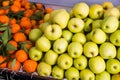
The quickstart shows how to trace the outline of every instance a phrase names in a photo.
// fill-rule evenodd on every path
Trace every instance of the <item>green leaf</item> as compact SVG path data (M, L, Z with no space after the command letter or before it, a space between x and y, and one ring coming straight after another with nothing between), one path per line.
M7 51L17 50L18 49L11 44L7 43L6 48Z
M3 31L7 29L7 27L0 27L0 31Z
M16 63L16 59L13 59L11 64L13 69L13 67L14 67Z

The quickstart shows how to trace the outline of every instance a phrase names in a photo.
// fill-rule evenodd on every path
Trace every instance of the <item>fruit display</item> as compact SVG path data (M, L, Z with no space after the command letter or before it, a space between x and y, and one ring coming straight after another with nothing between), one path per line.
M1 34L0 39L1 43L0 50L1 50L0 61L1 63L0 68L8 68L9 70L26 72L30 74L35 73L39 76L43 77L47 77L56 79L75 80L119 80L120 78L120 29L120 5L115 6L112 2L105 1L101 4L97 4L88 5L87 3L83 2L76 3L71 9L72 10L67 10L63 8L58 9L46 8L43 4L39 3L32 3L25 0L17 0L11 1L7 0L1 2L1 5L4 9L3 3L5 6L4 2L9 2L10 10L6 13L1 13L0 19L1 27L0 26ZM11 8L13 7L17 7L16 9Z

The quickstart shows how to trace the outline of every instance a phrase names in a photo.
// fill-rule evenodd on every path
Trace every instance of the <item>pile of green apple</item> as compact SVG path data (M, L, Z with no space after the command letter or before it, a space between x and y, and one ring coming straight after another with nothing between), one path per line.
M43 23L38 27L40 28L32 29L29 35L29 39L36 44L29 51L29 58L38 62L37 71L40 76L52 77L57 79L78 80L120 80L120 5L116 6L111 3L113 2L104 2L101 4L96 4L88 5L87 3L83 2L79 2L72 7L70 11L69 11L65 9L58 9L54 10L50 13L46 14L44 17L44 23Z

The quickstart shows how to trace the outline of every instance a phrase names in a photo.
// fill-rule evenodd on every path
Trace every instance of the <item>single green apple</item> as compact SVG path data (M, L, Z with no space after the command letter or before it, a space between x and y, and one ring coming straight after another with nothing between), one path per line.
M94 57L98 55L98 45L96 43L89 41L85 43L83 47L83 52L85 56L89 58Z
M51 73L52 69L51 65L48 64L44 62L40 62L37 67L37 71L40 76L44 76L49 77Z
M111 80L111 76L110 73L106 72L108 71L104 71L98 74L96 74L96 79L94 80Z
M45 23L46 22L48 21L49 23L50 17L50 13L46 13L48 14L45 14L43 19Z
M70 16L67 10L65 9L55 9L57 10L53 10L50 14L50 21L53 23L60 25L63 30L64 27L65 29L70 18Z
M48 25L50 25L50 22L45 22L39 25L39 29L44 33L45 30Z
M81 43L77 42L71 42L68 46L67 52L69 53L67 54L73 58L77 58L81 56L83 52L83 47Z
M60 26L56 24L52 24L45 27L47 28L44 30L44 35L50 40L55 40L61 37L62 33L62 30Z
M114 74L112 75L112 79L110 80L120 80L120 73L116 74Z
M58 38L60 39L55 40L53 44L53 49L56 53L61 54L65 52L67 50L68 44L67 40L63 38Z
M92 19L100 19L103 15L104 10L102 6L103 5L97 4L94 4L90 5L89 9L90 7L89 13L89 17Z
M101 4L104 10L105 11L109 9L114 7L113 3L109 1L106 1Z
M104 71L106 66L104 59L100 56L95 56L97 57L93 57L89 59L89 67L92 72L96 74L98 74Z
M65 78L68 80L79 80L79 70L74 67L71 67L65 71Z
M40 29L36 28L34 30L33 28L30 32L28 38L29 36L30 41L35 42L38 38L42 36L42 31Z
M114 58L115 59L108 59L106 62L106 70L111 74L116 74L120 72L120 64L119 60L118 60Z
M39 50L35 48L37 47L34 47L30 48L30 49L28 53L29 57L29 58L35 61L37 61L41 60L41 59L43 55L43 53Z
M96 28L101 28L101 25L102 19L96 19L98 20L94 20L92 23L92 30Z
M58 79L63 79L64 77L64 70L58 66L56 64L54 67L53 65L52 72L52 77Z
M99 48L99 52L101 57L105 59L108 59L115 58L117 53L116 50L116 48L112 43L108 42L104 42L106 43L101 44Z
M117 50L117 55L116 56L119 61L120 59L120 47L118 47Z
M72 39L73 33L66 29L65 29L63 30L62 31L62 37L66 39L68 42L69 43Z
M63 53L65 54L60 54L62 55L58 56L57 62L57 65L61 68L65 70L71 67L73 63L73 61L72 57L70 57L67 53Z
M44 56L44 59L46 63L50 65L54 65L56 63L58 56L58 54L52 50L50 50L46 52Z
M119 29L117 30L110 35L110 42L114 44L116 46L120 46L120 30Z
M37 40L35 43L35 47L39 50L43 52L47 52L51 47L51 44L49 40L43 35L44 36L42 36L38 39Z
M119 23L118 17L117 19L115 16L109 16L105 18L104 18L102 22L101 23L101 27L103 31L107 33L112 33L114 32L118 29Z
M75 68L79 70L82 70L86 68L87 66L87 58L83 55L82 55L79 57L74 59L73 62Z
M85 18L84 21L85 25L83 30L86 32L90 32L92 29L92 24L93 20L90 18Z
M71 18L68 23L68 30L69 30L73 33L77 33L82 31L84 27L84 21L82 19L78 18Z
M73 13L75 16L76 17L83 19L87 17L89 13L89 8L88 4L85 3L85 2L82 2L75 4L72 9L73 11Z
M105 42L106 40L106 34L103 30L99 28L97 28L93 29L90 33L90 39L94 42L98 44L101 44Z
M90 70L86 68L86 69L81 70L80 73L80 80L95 80L95 74Z

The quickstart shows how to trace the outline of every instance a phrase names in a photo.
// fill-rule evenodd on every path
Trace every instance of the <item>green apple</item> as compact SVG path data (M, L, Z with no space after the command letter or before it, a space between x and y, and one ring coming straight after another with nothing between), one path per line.
M86 33L85 36L86 34L86 42L91 41L90 37L90 33Z
M93 57L89 59L89 67L92 72L96 74L98 74L104 71L106 66L104 59L100 56L95 56L97 57Z
M53 23L60 25L63 30L64 27L65 29L70 18L70 16L67 10L65 9L55 9L57 10L53 10L50 14L50 21Z
M96 79L94 80L111 80L111 76L110 73L106 72L108 71L104 71L98 74L96 74Z
M118 60L114 58L115 59L108 59L106 62L106 70L111 74L116 74L120 72L120 64L119 60Z
M73 33L66 29L65 29L63 30L62 31L62 37L66 39L68 42L69 43L72 39Z
M101 27L104 32L108 33L112 33L118 29L119 23L118 17L117 19L115 16L109 16L105 18L104 19L101 23Z
M65 78L68 80L79 80L79 70L74 67L71 67L65 71Z
M120 59L120 47L118 47L117 50L117 55L116 56L119 61Z
M95 74L90 70L86 68L86 69L81 70L80 73L80 80L95 80Z
M41 59L43 55L43 53L39 50L35 48L37 47L34 47L30 48L30 49L28 53L29 57L29 58L35 61L37 61L41 60Z
M79 70L82 70L86 68L87 66L87 58L83 55L82 55L79 57L74 59L73 62L75 68Z
M51 65L48 64L44 62L40 62L37 67L37 71L40 76L44 76L49 77L51 75L52 69Z
M81 43L77 42L71 42L68 46L67 52L69 53L67 54L73 58L77 58L81 56L83 51L83 47Z
M85 56L89 58L94 57L98 55L98 45L96 43L89 41L85 43L83 47L83 52Z
M106 1L101 4L103 8L105 11L109 9L114 7L113 3L109 1Z
M111 78L111 80L120 80L120 73L116 74L113 74Z
M92 19L100 19L103 15L104 10L102 6L103 5L97 4L92 4L91 6L90 4L89 17Z
M114 7L112 8L111 8L105 11L104 14L104 18L110 16L114 16L118 18L118 20L120 16L120 12L118 8Z
M81 33L75 33L72 38L72 42L80 42L82 45L85 44L86 40L86 38L85 34L80 32Z
M57 65L61 68L65 70L71 67L73 63L73 61L72 57L70 57L67 53L63 53L65 54L60 54L62 55L58 56L57 62Z
M58 56L58 54L52 50L50 50L46 52L44 56L44 59L46 63L50 65L54 65L56 63Z
M43 19L45 23L46 22L48 21L49 23L50 17L50 13L46 13L48 14L45 14Z
M32 29L29 34L28 36L30 40L30 41L35 42L38 38L42 36L42 31L38 28L34 28L36 29Z
M119 29L117 30L110 35L110 42L114 44L116 46L120 46L120 30Z
M101 44L105 42L106 40L106 34L103 30L99 28L97 28L93 29L90 33L90 39L94 42L98 44Z
M96 19L98 20L94 20L92 23L92 30L96 28L101 28L101 25L102 19Z
M62 33L62 30L60 26L56 24L52 24L45 27L47 28L44 30L44 35L50 40L55 40L61 37Z
M117 53L116 50L116 48L112 43L108 42L104 42L106 43L101 44L99 48L99 52L101 57L105 59L108 59L115 58Z
M73 33L77 33L82 31L84 27L84 21L82 19L78 18L71 18L68 23L68 30L69 30Z
M39 29L44 33L44 31L49 24L50 26L50 22L45 22L39 25Z
M75 17L73 11L72 7L69 11L70 17L71 18Z
M87 17L89 13L89 8L88 4L84 3L86 2L81 2L79 3L78 3L74 5L72 11L73 9L73 13L75 16L76 17L83 19Z
M52 77L56 79L63 79L64 77L64 70L58 66L56 64L54 67L53 65L52 72Z
M85 25L84 26L84 31L86 32L90 32L92 29L92 24L93 20L90 18L85 18L84 21Z
M53 49L56 53L61 54L65 52L67 50L68 44L67 40L63 38L58 38L60 39L55 40L53 44Z
M43 52L47 52L51 47L51 44L49 40L43 35L44 36L42 36L38 39L37 40L35 43L35 47L39 50Z

